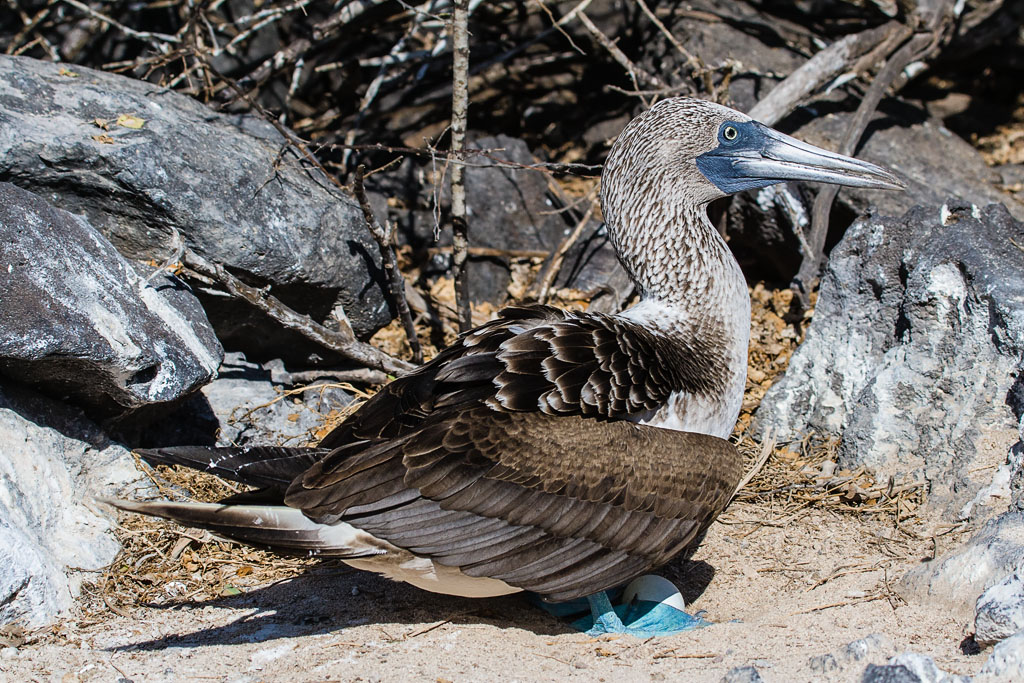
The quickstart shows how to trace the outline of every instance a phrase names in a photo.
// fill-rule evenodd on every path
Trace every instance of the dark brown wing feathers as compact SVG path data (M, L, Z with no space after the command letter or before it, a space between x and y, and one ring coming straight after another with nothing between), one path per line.
M666 562L696 537L725 506L741 474L739 459L730 443L710 436L667 431L616 419L660 405L674 390L714 391L716 379L699 352L689 352L628 321L606 316L579 317L547 306L505 309L499 319L469 333L419 371L390 384L320 444L335 449L293 482L285 500L315 519L347 521L398 546L462 569L467 575L497 578L556 600L573 599L611 587Z

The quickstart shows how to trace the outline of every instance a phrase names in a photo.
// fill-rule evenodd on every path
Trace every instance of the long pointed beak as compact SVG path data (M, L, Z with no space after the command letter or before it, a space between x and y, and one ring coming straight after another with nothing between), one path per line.
M815 181L848 186L893 190L904 190L905 184L891 172L877 165L815 147L755 122L756 127L764 136L764 145L759 155L734 159L733 165L742 175L766 180L785 181L794 180Z
M813 146L786 135L757 122L750 122L733 124L739 133L734 143L722 142L717 148L699 156L696 161L701 172L721 190L727 194L793 180L814 181L849 186L890 190L899 190L905 187L902 181L891 172L879 166Z

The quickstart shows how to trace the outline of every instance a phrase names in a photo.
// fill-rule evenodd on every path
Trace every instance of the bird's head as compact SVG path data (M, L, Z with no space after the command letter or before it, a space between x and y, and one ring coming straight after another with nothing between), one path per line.
M879 166L831 152L802 142L755 121L746 115L715 103L682 97L662 100L630 122L617 140L606 162L602 185L602 198L614 214L616 204L631 203L638 192L651 196L647 188L654 186L663 197L674 196L690 204L702 206L718 198L744 190L759 188L791 180L814 181L850 186L896 190L905 187L896 176Z

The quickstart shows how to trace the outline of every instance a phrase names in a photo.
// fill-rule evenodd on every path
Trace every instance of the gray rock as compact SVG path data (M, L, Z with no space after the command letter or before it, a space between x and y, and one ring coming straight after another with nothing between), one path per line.
M721 683L763 683L763 679L756 667L752 666L735 667L727 672L725 676L721 679Z
M861 683L925 683L922 679L905 666L901 665L880 665L870 664L866 669L861 679Z
M0 443L4 444L0 465L0 557L0 623L16 622L28 627L42 626L70 607L83 577L70 569L97 570L111 563L120 548L111 531L112 514L94 501L94 496L120 493L137 484L140 474L128 450L107 440L101 431L77 411L26 388L0 382Z
M1014 683L1024 680L1024 631L1020 631L995 646L992 653L978 674L972 679L974 683Z
M59 207L85 215L128 258L163 260L171 251L173 231L177 231L193 249L256 284L274 285L274 294L295 308L323 321L336 303L342 303L358 335L368 335L390 320L379 270L379 251L369 236L356 202L334 190L329 181L288 152L279 158L284 141L271 125L253 118L219 115L193 99L152 84L76 66L71 77L65 65L0 55L0 174L0 178L38 192ZM137 130L113 122L126 113L145 121ZM96 119L109 121L107 131L97 126Z
M896 656L889 660L888 665L892 667L903 667L923 683L966 683L970 682L970 677L950 674L939 669L931 657L911 652L907 652Z
M811 670L826 677L831 677L841 672L848 671L852 665L856 664L858 670L863 663L869 661L885 661L893 651L894 647L891 641L885 636L881 634L871 634L863 638L851 642L833 652L809 658L808 664Z
M1015 570L1024 560L1024 511L1012 510L989 521L965 543L937 559L925 563L907 573L900 581L897 591L904 599L946 610L955 618L966 621L972 618L977 600L984 590Z
M1018 438L1019 417L1024 409L1017 397L1024 338L1024 252L1014 245L1024 243L1024 228L998 204L984 208L949 204L933 208L917 207L898 219L869 217L856 222L832 252L822 283L815 315L806 340L797 350L784 377L764 397L757 416L760 428L772 426L778 438L792 441L813 430L825 435L843 435L839 456L842 467L868 466L880 475L929 482L931 504L948 506L946 511L972 513L967 507L991 481L991 470L970 472L981 461L987 466L1001 461Z
M1003 580L987 589L978 599L975 610L975 639L979 645L983 647L994 644L1010 636L1024 628L1024 564L1020 564L1013 573L1006 576Z
M52 207L38 196L8 183L0 183L0 339L0 373L40 388L52 395L69 398L98 417L118 416L141 407L176 401L212 379L223 352L197 300L179 282L163 275L147 283L98 231L83 218Z
M313 434L322 426L332 410L341 410L352 402L353 397L338 387L308 390L292 394L284 393L291 388L273 383L271 370L247 361L241 353L228 353L221 367L218 379L203 388L202 392L219 424L218 445L256 446L263 445L296 446L318 441Z

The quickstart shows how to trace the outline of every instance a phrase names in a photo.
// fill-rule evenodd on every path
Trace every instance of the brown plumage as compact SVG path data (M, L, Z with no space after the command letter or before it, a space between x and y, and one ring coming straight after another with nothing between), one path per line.
M742 273L704 211L706 203L739 187L763 186L790 177L893 186L893 178L880 169L805 146L718 105L683 98L661 102L632 122L614 146L603 174L602 205L613 244L644 298L640 304L619 315L572 313L541 305L503 309L498 319L469 332L425 366L389 384L313 449L160 449L143 453L147 459L204 469L262 489L259 501L237 498L219 506L178 503L115 503L133 511L168 517L233 538L285 551L326 553L432 590L463 595L493 595L526 588L554 601L583 597L616 586L663 564L698 539L726 505L741 476L741 459L727 439L738 413L745 379L750 306Z

